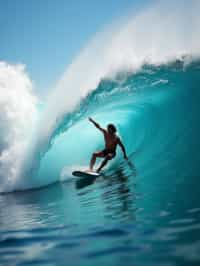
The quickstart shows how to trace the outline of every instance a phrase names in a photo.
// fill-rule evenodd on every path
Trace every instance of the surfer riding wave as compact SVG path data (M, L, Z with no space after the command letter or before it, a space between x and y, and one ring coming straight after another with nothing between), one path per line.
M116 151L117 145L119 145L124 155L124 157L127 161L128 159L125 148L122 142L115 132L117 132L116 127L112 124L108 124L107 129L102 128L100 125L91 118L89 118L89 121L93 123L96 128L100 130L103 134L104 135L105 147L106 148L101 151L100 151L93 153L90 163L90 171L92 171L96 161L96 158L105 158L97 170L98 174L99 173L109 160L113 159L116 155Z

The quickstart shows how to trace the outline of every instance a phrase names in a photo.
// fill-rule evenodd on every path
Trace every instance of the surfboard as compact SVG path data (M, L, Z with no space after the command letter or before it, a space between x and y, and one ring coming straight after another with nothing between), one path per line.
M100 176L100 173L89 171L85 172L87 171L74 171L73 170L72 175L79 177L91 177L95 178Z

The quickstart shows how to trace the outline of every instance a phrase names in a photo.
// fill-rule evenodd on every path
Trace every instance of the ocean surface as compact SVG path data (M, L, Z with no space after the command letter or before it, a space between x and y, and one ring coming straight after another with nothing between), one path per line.
M97 265L122 265L151 266L200 265L200 158L199 154L200 140L200 60L192 60L186 64L184 60L176 60L170 63L157 65L146 64L137 72L120 71L115 77L102 79L97 86L81 100L74 110L63 115L52 132L45 149L34 151L34 155L37 159L32 168L26 171L25 181L19 182L13 191L4 191L0 195L0 265L44 265ZM104 147L102 135L88 120L89 115L105 127L110 121L117 126L118 132L126 147L130 162L124 161L121 151L117 149L117 157L104 169L102 177L85 180L73 177L70 173L74 170L88 168L91 153Z

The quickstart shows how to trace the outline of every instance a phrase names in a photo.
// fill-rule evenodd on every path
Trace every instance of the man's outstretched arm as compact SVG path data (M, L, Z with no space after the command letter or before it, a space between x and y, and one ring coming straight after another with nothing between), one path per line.
M118 139L118 143L120 147L121 148L124 155L124 159L128 160L128 159L125 148L123 144L120 139Z
M95 127L104 133L105 133L106 130L104 129L96 122L91 118L89 116L89 121L93 123Z

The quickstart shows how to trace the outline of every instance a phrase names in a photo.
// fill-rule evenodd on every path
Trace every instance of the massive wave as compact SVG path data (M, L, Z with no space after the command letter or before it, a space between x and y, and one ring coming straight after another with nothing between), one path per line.
M27 128L34 129L34 136L25 130L26 149L14 158L22 163L17 167L18 172L8 178L9 168L1 175L1 192L43 186L69 177L72 169L76 167L87 167L92 152L103 145L101 135L93 129L87 120L87 116L92 116L104 126L109 122L115 123L127 148L130 158L134 163L138 174L142 178L147 177L152 179L157 176L168 176L173 173L182 176L194 176L199 169L199 157L195 149L199 143L198 139L199 131L199 107L198 103L200 78L199 79L200 63L199 59L200 45L200 23L199 14L200 6L199 1L182 1L175 4L158 4L141 12L135 16L130 16L115 23L96 36L67 69L56 88L50 95L44 111L40 116L38 126L31 126L27 124ZM121 157L119 152L117 158L109 167L116 170L121 164ZM25 99L29 107L35 109L35 104L31 94L29 99ZM129 167L123 164L123 171L128 171ZM21 136L17 142L21 146ZM1 139L1 147L6 144ZM27 110L21 110L28 115Z

